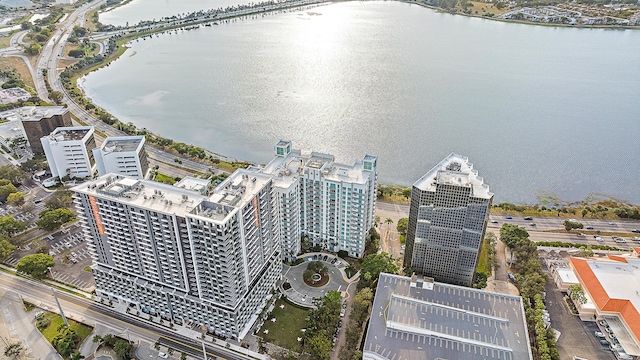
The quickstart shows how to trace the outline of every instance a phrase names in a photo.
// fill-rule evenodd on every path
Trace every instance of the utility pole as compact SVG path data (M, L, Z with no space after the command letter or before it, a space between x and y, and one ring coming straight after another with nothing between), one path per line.
M60 303L58 299L54 288L52 286L52 292L55 300L57 304L62 318L66 327L70 327L69 326L67 319L64 314L63 310Z
M202 342L202 346L204 358L204 360L207 360L207 355L205 347L205 344L203 340Z

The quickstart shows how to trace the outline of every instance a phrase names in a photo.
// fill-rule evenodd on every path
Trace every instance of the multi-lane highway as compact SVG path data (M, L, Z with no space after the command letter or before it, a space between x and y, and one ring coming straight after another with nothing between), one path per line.
M57 292L58 298L65 313L69 317L90 325L101 324L113 329L117 333L124 333L126 329L132 339L138 339L152 344L159 341L170 346L180 352L184 352L196 358L203 358L201 342L197 340L177 333L158 325L147 322L135 317L120 313L108 307L84 298L62 292ZM51 292L51 288L41 283L0 272L0 288L9 292L13 292L27 299L38 302L41 307L53 310L57 308ZM245 356L221 347L205 344L208 358L216 358L232 360L239 360L250 359Z

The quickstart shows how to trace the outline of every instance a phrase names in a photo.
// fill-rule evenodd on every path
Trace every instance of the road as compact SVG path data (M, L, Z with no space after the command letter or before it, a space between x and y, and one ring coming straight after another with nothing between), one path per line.
M141 340L150 343L155 343L158 339L163 343L170 344L173 348L198 358L202 358L202 343L195 339L190 338L167 329L161 326L149 323L138 318L117 312L111 308L78 296L62 292L56 292L67 317L77 320L90 325L103 324L114 330L115 333L124 333L126 329L132 340ZM18 277L0 271L0 290L17 294L38 303L42 307L51 310L57 309L51 292L51 288L41 283ZM206 344L208 358L219 358L231 360L239 360L250 359L242 355L223 348Z
M63 103L67 104L68 110L86 124L92 126L99 132L107 136L127 136L125 132L116 129L96 118L73 100L66 92L58 75L58 60L62 58L65 45L73 30L74 25L84 25L86 13L100 6L105 0L98 0L82 6L69 15L58 30L56 30L42 50L36 66L34 81L39 97L46 100L48 96L42 70L47 70L48 81L52 89L63 93ZM181 167L191 169L202 173L207 171L212 166L198 162L186 157L169 153L151 146L146 146L150 159L155 160L160 163L169 164L164 166L171 166L178 157L182 163ZM174 170L166 175L183 177L186 172ZM97 138L103 138L96 133Z

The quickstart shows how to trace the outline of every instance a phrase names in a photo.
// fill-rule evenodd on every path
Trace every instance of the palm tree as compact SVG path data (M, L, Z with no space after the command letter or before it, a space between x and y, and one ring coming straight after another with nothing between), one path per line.
M86 357L85 356L77 352L73 354L72 354L70 358L70 360L82 360Z
M391 218L386 218L385 222L388 226L388 230L386 231L389 231L390 225L391 223L392 225L393 221Z

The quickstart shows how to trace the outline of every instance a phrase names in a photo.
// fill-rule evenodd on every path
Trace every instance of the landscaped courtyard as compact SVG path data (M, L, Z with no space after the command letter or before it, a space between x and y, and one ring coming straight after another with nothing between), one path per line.
M296 352L301 343L296 339L304 337L301 329L305 328L306 320L310 310L299 308L282 299L276 301L275 306L257 335L261 337L265 341ZM275 322L271 320L275 318Z

